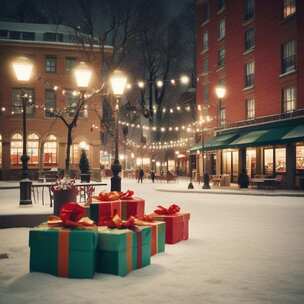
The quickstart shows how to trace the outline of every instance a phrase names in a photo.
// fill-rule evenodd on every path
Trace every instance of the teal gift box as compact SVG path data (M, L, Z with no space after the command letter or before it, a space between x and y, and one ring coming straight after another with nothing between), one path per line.
M97 234L96 230L70 229L42 227L38 227L30 230L29 235L30 257L30 272L41 272L51 274L56 276L74 278L93 278L95 271L95 265L97 242Z
M136 227L135 230L123 229L111 229L103 226L98 228L98 242L97 249L96 272L107 273L122 276L124 276L133 270L141 268L150 265L151 257L151 227Z

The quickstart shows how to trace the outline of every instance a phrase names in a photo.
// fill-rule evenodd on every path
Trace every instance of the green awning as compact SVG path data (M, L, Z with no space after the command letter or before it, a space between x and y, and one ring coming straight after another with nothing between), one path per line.
M194 152L198 150L215 150L227 148L230 142L234 140L238 135L237 133L228 133L230 134L225 134L214 136L216 137L211 138L203 145L199 145L194 147L190 149L190 152Z
M300 125L299 125L291 130L281 138L285 141L288 142L304 140L304 124Z

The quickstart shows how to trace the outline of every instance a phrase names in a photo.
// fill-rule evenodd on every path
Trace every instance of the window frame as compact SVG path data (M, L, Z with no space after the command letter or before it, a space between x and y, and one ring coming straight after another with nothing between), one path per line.
M282 6L282 16L284 20L285 20L292 17L296 15L297 9L297 5L296 0L283 0ZM285 12L288 11L288 7L290 11L293 11L290 13ZM293 9L294 7L294 11ZM294 3L291 3L292 2ZM292 5L293 4L295 5Z
M45 58L45 72L48 73L56 73L57 71L57 57L53 55L47 55ZM51 61L48 60L54 60L54 64L47 64Z
M246 111L246 119L249 120L254 120L256 117L256 107L255 98L253 97L249 97L245 99ZM251 105L250 107L250 103L251 101Z
M244 33L244 48L245 52L246 52L255 48L255 28L251 27L251 28L246 29ZM250 39L247 39L249 35L246 34L251 33L252 33L252 37L250 38L254 38L251 40L253 40L252 43L247 43L251 41Z
M293 86L284 87L282 90L282 112L285 113L290 113L296 110L297 108L297 89L295 85ZM289 89L293 91L293 94L288 93ZM289 105L292 104L292 109L289 109L288 105ZM290 96L294 98L290 99L287 98L289 96L290 98ZM285 98L286 96L286 100Z
M244 88L249 88L254 86L255 84L255 61L251 61L246 63L244 68L245 72L244 82ZM251 66L254 68L249 68ZM251 71L251 73L247 73L250 71Z
M296 40L290 40L282 44L281 49L281 73L283 74L290 73L296 71L297 50L297 45ZM289 54L292 50L294 51L293 53Z

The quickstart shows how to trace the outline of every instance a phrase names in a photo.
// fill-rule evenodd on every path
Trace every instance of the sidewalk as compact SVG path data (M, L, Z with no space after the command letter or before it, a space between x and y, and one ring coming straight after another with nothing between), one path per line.
M155 184L156 190L160 192L169 192L199 194L211 194L224 195L222 194L229 195L241 195L264 196L270 196L277 197L275 196L292 197L304 197L304 191L296 190L282 190L280 189L276 190L272 190L246 189L239 189L237 184L232 184L231 187L212 187L212 184L210 189L202 189L203 184L201 183L193 182L194 189L188 189L189 180L181 178L174 182L163 184Z

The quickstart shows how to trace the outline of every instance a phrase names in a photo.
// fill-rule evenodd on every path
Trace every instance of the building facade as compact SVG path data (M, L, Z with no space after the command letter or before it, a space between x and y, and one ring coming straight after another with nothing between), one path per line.
M0 159L1 179L15 179L20 177L22 148L22 126L21 91L27 95L29 103L27 110L27 143L29 159L29 166L33 179L37 176L38 168L46 170L53 168L65 168L67 129L62 121L52 114L56 110L70 111L66 114L68 121L73 115L73 107L78 100L79 94L72 71L75 65L81 61L86 61L93 71L93 78L87 92L89 94L100 87L101 63L100 47L93 45L80 44L74 30L65 26L0 22ZM71 150L71 164L72 169L78 170L79 160L81 149L86 149L93 174L97 174L100 170L100 135L98 129L91 126L100 125L101 97L97 96L89 100L82 111L76 127L73 131L73 144ZM12 70L12 61L19 56L27 56L34 64L32 79L26 85L18 83ZM111 48L107 46L107 52L111 52Z
M206 170L213 175L228 175L231 181L236 181L240 172L245 169L251 178L261 176L276 177L281 180L282 187L293 188L299 187L304 173L304 42L304 2L295 0L198 0L196 4L197 16L197 104L203 108L199 115L207 114L214 119L206 125L203 143L191 149L192 157L196 158L197 170L202 171L203 162ZM221 99L214 93L217 87L224 88L226 93ZM204 162L201 150L206 152Z

